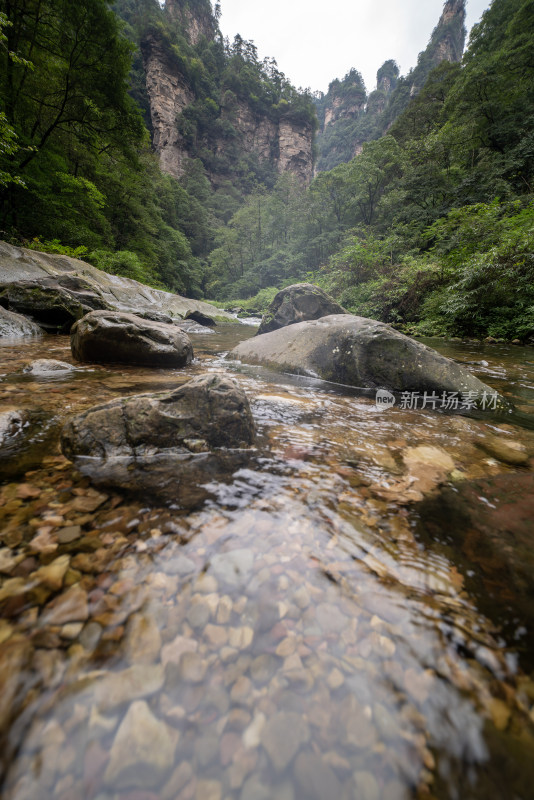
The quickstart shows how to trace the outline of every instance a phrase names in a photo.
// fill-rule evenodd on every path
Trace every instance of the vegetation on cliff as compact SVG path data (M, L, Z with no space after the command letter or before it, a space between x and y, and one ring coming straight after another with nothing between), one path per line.
M319 120L318 153L317 170L325 171L347 162L360 152L363 144L379 138L384 135L422 89L433 69L445 62L456 63L461 61L466 39L465 19L466 15L465 0L446 0L443 12L426 49L419 54L417 65L405 76L399 77L399 68L393 60L386 61L378 71L376 89L368 94L361 76L354 68L341 81L335 80L330 84L327 94L318 93L315 98Z
M310 98L295 91L272 62L259 62L253 45L239 38L231 45L218 36L210 40L201 36L196 45L189 42L180 19L162 10L156 0L78 0L0 0L0 236L14 242L84 257L98 267L197 297L203 296L203 260L213 246L213 230L238 209L246 193L258 185L273 186L276 172L272 165L240 151L238 138L221 109L243 98L260 113L274 119L308 120L311 129L314 113ZM197 100L178 123L191 157L181 183L162 173L150 143L150 117L142 54L137 44L151 35L158 37L170 59L178 63ZM187 13L208 15L216 30L216 21L209 2L190 2L179 7ZM214 137L223 137L229 144L220 154L210 146ZM219 178L217 186L206 178L208 173Z
M210 287L232 299L308 277L326 288L341 304L356 313L394 323L406 330L437 334L528 338L534 332L534 150L534 67L531 60L534 6L530 0L495 0L474 31L462 65L445 62L432 71L422 91L415 97L385 137L366 143L360 156L319 175L307 192L280 184L273 194L257 193L232 220L212 256L213 276Z

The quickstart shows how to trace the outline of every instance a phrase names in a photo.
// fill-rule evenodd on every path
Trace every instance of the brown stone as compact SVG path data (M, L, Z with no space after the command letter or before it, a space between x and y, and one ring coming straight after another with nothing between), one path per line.
M110 760L104 776L105 783L114 788L155 788L161 785L174 762L175 745L165 723L155 718L146 703L140 700L132 703L116 734L110 753Z
M62 594L57 598L46 606L43 612L42 620L42 624L53 625L62 625L72 622L83 622L88 619L89 613L87 595L85 591L80 587L75 585Z

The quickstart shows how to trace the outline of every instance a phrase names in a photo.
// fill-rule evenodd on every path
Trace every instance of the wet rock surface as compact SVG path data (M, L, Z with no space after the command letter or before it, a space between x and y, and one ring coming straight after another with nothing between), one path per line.
M94 312L87 315L73 326L71 333L71 349L74 358L82 362L140 364L156 368L179 368L190 364L193 358L193 348L190 340L186 334L174 326L143 319L134 315L115 312Z
M41 336L44 332L38 325L22 315L15 313L4 308L0 304L0 338L18 338L36 336Z
M280 291L275 297L268 311L263 317L257 336L271 332L287 326L305 321L314 320L327 316L348 313L323 290L311 284L303 283L290 286Z
M499 610L498 605L490 603L486 610L499 620L508 604L532 625L534 621L534 472L504 474L475 481L464 481L455 487L443 487L437 495L428 497L420 507L421 522L419 528L425 535L447 540L459 547L468 565L476 568L476 581L487 587L500 586L506 602ZM530 649L534 651L534 643Z
M12 408L0 412L0 481L4 476L19 474L39 464L42 458L43 450L50 444L57 426L57 419L48 417L43 411L38 409Z
M506 464L518 466L523 466L527 464L531 455L523 444L507 437L491 435L485 435L479 439L478 446L484 451L501 462Z
M473 392L479 399L494 392L464 368L421 343L407 337L385 324L360 317L339 314L308 322L302 322L243 342L230 353L230 357L244 362L361 388L383 388L394 392L463 393Z
M34 377L60 377L69 375L77 370L72 364L52 359L38 359L28 364L23 368L23 372Z
M247 462L247 450L254 443L255 429L247 397L234 380L223 375L211 375L195 378L172 392L126 398L94 408L68 423L63 429L61 442L63 453L98 484L109 485L193 506L208 495L203 486L208 482L232 473L232 468Z
M165 723L155 718L146 702L137 700L130 707L115 737L110 754L109 763L104 776L105 782L115 788L128 788L135 789L156 787L160 786L173 765L174 761L175 744Z

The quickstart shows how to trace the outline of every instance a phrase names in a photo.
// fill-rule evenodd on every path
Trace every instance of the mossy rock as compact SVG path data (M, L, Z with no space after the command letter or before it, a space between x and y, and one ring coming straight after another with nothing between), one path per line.
M329 315L348 313L319 287L309 284L303 283L293 285L285 288L276 295L269 309L264 316L257 335L261 335L295 324L305 321L316 320Z

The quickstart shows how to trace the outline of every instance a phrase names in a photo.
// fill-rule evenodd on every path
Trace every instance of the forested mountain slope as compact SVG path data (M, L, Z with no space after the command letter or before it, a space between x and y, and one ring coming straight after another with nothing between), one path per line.
M327 93L316 95L315 99L319 122L317 170L324 171L350 160L361 152L364 143L378 138L384 134L423 87L431 71L443 62L460 63L464 51L466 36L465 22L466 14L466 0L446 0L443 12L426 49L420 53L417 64L407 75L401 77L397 64L392 60L386 61L378 71L375 90L367 93L362 77L356 69L352 69L342 80L336 79L330 85Z
M533 60L534 0L495 0L473 32L462 64L444 62L432 70L423 89L415 96L385 136L364 144L360 155L330 171L320 173L306 193L287 180L279 181L274 193L258 192L220 233L220 246L212 253L213 289L227 297L238 297L307 277L329 290L342 305L355 312L397 324L405 330L428 333L528 339L534 332L534 64Z
M347 162L319 173L310 185L315 114L310 95L293 89L272 61L259 61L254 45L237 36L233 43L223 40L218 27L219 8L204 0L168 0L165 10L154 0L78 0L0 0L0 232L10 242L78 256L105 270L201 298L230 301L261 295L263 302L280 287L307 277L321 284L350 310L397 324L406 331L528 339L534 329L533 214L534 127L533 0L495 0L473 32L462 62L464 0L448 0L429 46L410 75L400 79L394 62L386 62L378 73L378 91L369 97L356 70L336 85L331 104L319 109L322 130L346 130L328 157ZM361 138L353 158L355 130Z

